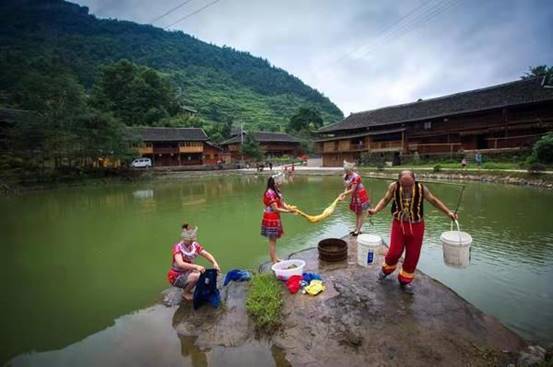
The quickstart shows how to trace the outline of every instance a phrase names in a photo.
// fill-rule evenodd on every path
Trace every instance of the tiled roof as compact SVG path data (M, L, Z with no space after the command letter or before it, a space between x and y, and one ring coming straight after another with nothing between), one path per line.
M352 114L342 121L319 129L318 133L328 133L337 131L358 129L398 123L416 121L459 114L493 109L517 105L527 104L544 101L553 101L553 87L544 85L544 78L532 78L534 79L521 80L493 86L415 102L411 103L381 108Z
M208 137L202 128L178 128L156 127L139 127L130 129L141 137L143 141L207 141Z
M267 142L277 142L296 143L300 143L300 140L295 137L283 132L252 132L253 136L256 141L260 143ZM224 145L240 143L241 139L240 134L236 135L238 136L234 136L221 143L221 145ZM247 131L243 133L248 134Z

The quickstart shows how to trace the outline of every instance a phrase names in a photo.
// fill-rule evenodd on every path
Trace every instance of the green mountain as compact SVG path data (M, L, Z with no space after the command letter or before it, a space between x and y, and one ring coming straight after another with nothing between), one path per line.
M72 71L88 90L95 82L101 65L124 59L153 68L165 74L175 84L186 103L199 111L201 117L211 122L224 122L230 119L250 127L265 129L284 127L300 107L311 107L319 110L325 124L335 122L343 118L342 112L326 97L284 70L272 66L268 61L228 47L220 47L206 43L181 32L170 32L152 26L111 19L99 19L89 13L87 8L60 0L3 0L0 5L0 19L2 31L0 35L0 56L3 68L0 89L8 91L20 59L40 64L40 58L54 58Z

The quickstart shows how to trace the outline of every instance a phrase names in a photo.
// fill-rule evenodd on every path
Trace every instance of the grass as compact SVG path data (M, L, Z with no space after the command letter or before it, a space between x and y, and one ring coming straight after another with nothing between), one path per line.
M281 311L283 303L282 294L282 287L279 281L270 273L253 275L246 300L246 309L250 317L254 320L257 330L268 333L278 328L281 323Z

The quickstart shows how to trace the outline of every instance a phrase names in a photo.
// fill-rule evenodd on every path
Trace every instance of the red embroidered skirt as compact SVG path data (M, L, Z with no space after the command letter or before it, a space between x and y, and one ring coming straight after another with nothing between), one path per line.
M264 212L261 227L261 235L265 237L272 238L276 239L281 237L284 233L279 213Z

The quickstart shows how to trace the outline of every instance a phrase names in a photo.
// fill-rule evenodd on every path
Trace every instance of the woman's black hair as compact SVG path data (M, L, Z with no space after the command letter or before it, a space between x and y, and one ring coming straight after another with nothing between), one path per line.
M188 231L189 224L188 223L184 223L181 227L181 229L187 229Z
M266 191L270 189L271 189L278 194L280 194L280 192L276 186L275 179L271 176L268 178Z

